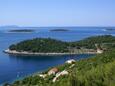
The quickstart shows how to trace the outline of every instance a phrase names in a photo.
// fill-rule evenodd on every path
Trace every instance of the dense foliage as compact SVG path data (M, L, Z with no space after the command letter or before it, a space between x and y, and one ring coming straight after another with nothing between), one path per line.
M10 48L10 50L22 51L37 52L45 52L43 53L49 52L47 53L52 52L57 52L55 53L62 52L68 52L67 45L67 43L65 42L60 41L48 38L35 38L35 39L23 41L17 44L13 45L12 45L8 48Z
M69 52L71 50L69 49L76 48L80 48L82 47L90 49L95 49L95 45L96 43L100 44L107 43L115 43L115 37L110 35L106 35L102 36L98 36L90 37L80 41L74 42L63 42L58 40L47 38L37 38L30 40L23 41L17 44L12 45L8 48L11 50L23 51L36 52L45 52L43 53L49 52L47 53L52 52L57 52L55 53L61 52L61 53L65 52ZM115 44L113 45L109 44L109 46L114 47L115 45Z
M71 44L71 46L75 47L76 46L88 48L95 48L95 44L97 43L97 44L110 43L115 43L115 37L110 35L105 35L101 36L98 36L90 37L80 41L76 42L69 43Z
M111 50L113 51L106 51L105 53L98 55L97 55L92 58L84 59L76 62L75 66L73 68L69 69L68 69L68 65L66 64L59 66L57 66L61 69L59 70L67 69L70 71L69 74L70 75L63 76L59 78L59 80L54 83L52 81L53 76L46 77L46 79L40 78L37 74L33 76L30 76L22 80L14 82L11 86L115 86L115 54L115 50Z

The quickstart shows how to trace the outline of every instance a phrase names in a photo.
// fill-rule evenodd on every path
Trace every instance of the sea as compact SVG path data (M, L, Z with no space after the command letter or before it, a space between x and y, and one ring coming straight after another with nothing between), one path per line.
M64 64L65 61L71 59L79 60L81 59L85 59L89 57L90 57L94 56L90 54L84 54L59 56L19 56L9 55L3 52L6 49L12 44L14 44L24 40L35 38L51 38L59 40L71 42L74 41L78 41L91 36L104 35L111 35L115 36L115 30L105 30L110 27L20 27L21 28L15 27L16 28L8 27L0 27L0 84L6 83L8 82L10 83L16 80L27 76L38 72L41 72L48 69L49 67L53 67L59 65ZM36 30L33 32L27 33L11 32L8 31L13 29L31 29ZM53 29L66 29L69 31L49 31ZM113 29L115 29L115 27L111 27Z

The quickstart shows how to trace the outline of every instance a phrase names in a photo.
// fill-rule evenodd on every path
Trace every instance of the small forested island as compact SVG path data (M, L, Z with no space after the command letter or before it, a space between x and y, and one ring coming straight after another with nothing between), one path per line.
M70 31L66 29L53 29L49 31L55 32L59 32Z
M9 32L21 32L19 33L26 32L34 32L36 30L26 29L18 29L16 30L9 30Z
M87 38L79 41L73 42L66 42L62 41L49 38L37 38L29 40L27 40L20 42L16 44L11 44L13 45L9 46L9 49L4 51L5 52L10 54L25 55L65 55L86 53L94 54L103 52L103 50L107 50L109 48L108 46L114 47L115 46L114 42L115 44L115 37L110 35L104 35L102 36L96 36Z
M53 39L49 38L36 38L31 40L26 40L16 44L11 45L9 48L9 53L16 54L26 54L31 55L29 54L38 55L44 55L53 54L51 55L55 54L53 55L57 54L56 55L58 54L67 53L70 51L67 49L68 43Z

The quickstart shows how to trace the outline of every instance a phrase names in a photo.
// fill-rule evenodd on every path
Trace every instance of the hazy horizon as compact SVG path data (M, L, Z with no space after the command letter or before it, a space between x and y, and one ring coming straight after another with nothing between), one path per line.
M30 25L26 26L16 25L0 25L0 27L10 27L19 28L23 27L21 28L26 27L34 27L32 28L36 27L34 28L47 27L115 27L115 26L28 26Z

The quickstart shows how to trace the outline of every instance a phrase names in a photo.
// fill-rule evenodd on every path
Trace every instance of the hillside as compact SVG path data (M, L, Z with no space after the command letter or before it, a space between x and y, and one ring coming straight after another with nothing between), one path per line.
M74 66L70 68L71 64L64 63L66 64L58 66L56 67L60 70L59 71L67 70L69 73L69 74L61 76L60 76L56 82L52 82L52 81L55 76L56 75L50 75L44 78L40 77L39 74L39 73L34 74L36 75L32 75L24 79L19 81L15 81L11 86L115 86L115 52L114 48L113 50L104 52L103 54L97 55L91 58L85 59L78 61L76 61ZM48 70L44 72L42 73L44 74L48 72ZM3 85L5 86L9 85L7 84Z
M29 40L27 40L20 42L16 44L11 45L9 48L11 50L15 50L21 52L25 51L30 52L45 53L61 53L70 52L76 49L76 50L79 49L83 48L88 49L96 49L95 44L104 45L104 47L105 47L109 46L105 43L110 43L109 45L111 48L115 46L115 37L110 35L105 35L103 36L96 36L87 38L79 41L73 42L64 42L62 41L49 38L37 38Z
M35 49L39 47L39 49L44 49L39 52L47 52L48 49L48 51L53 52L53 51L60 52L66 52L67 46L72 47L76 45L81 47L94 48L95 48L94 44L96 43L101 45L102 47L102 44L108 48L104 53L95 55L94 57L89 58L80 60L70 64L66 63L63 64L53 68L49 68L49 69L41 73L37 73L27 77L22 80L17 81L13 82L15 83L9 84L6 83L4 86L42 86L115 86L115 43L115 38L114 36L106 35L104 36L99 36L87 38L83 40L76 42L64 42L48 38L48 39L37 38L32 40L27 40L19 43L15 45L10 46L10 49L14 50L14 49L18 50L22 50L23 48L24 52L26 48L26 51L30 49L31 50L35 48ZM49 75L49 71L52 70L58 71L54 74ZM60 73L64 73L62 74L59 76ZM41 47L39 46L36 45L41 45ZM28 47L29 45L29 49ZM46 48L47 50L45 50ZM56 77L56 81L55 79ZM58 46L60 47L57 47ZM35 53L35 50L34 51Z
M95 44L99 44L108 43L112 44L110 43L115 43L115 37L110 35L102 35L100 36L94 36L86 38L86 39L75 42L71 42L71 44L70 42L71 46L75 47L76 46L88 48L92 48L90 49L95 48ZM115 46L115 45L114 44L114 46Z
M11 50L21 51L36 52L42 53L43 52L44 53L55 52L59 53L58 52L64 53L62 52L68 52L67 45L67 44L68 43L64 42L58 40L47 38L35 38L35 39L23 41L17 44L13 45L12 45L8 48Z

